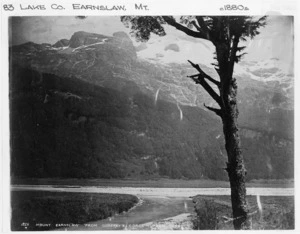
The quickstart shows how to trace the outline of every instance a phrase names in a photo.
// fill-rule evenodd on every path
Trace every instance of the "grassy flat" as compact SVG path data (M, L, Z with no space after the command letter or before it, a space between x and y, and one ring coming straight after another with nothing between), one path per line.
M26 230L30 231L47 230L72 226L96 220L104 219L115 214L127 211L138 202L138 198L132 195L114 194L73 193L61 192L57 193L53 192L35 191L13 191L11 195L12 216L11 229L14 231L19 231Z
M294 211L294 197L276 196L261 196L260 198L262 209L260 212L257 204L257 197L253 196L247 196L250 212L252 219L252 229L257 230L264 230L287 229L294 229L295 224ZM219 229L224 230L233 229L232 218L232 214L230 196L199 196L194 196L193 201L195 204L196 217L194 221L194 229L211 230Z

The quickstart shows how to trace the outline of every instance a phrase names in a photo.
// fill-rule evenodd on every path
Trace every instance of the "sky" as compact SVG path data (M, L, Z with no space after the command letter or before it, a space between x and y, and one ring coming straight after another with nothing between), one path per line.
M76 18L73 16L46 16L42 17L38 16L32 17L12 17L11 24L11 30L12 36L10 42L12 44L21 44L25 42L30 41L37 43L48 43L53 44L59 40L64 38L66 39L70 39L74 32L80 31L84 31L94 33L102 34L110 36L117 31L123 31L128 32L129 30L120 22L120 17L114 16L107 17L101 16L90 16L84 19L84 20Z
M9 40L11 45L15 45L24 43L30 41L37 43L48 43L53 44L62 38L70 39L74 32L83 31L111 36L115 31L123 31L129 34L129 30L121 22L119 16L89 16L83 20L72 16L36 16L32 17L12 17L10 23L10 36ZM248 55L244 59L251 60L263 60L273 58L277 58L286 63L292 63L294 56L294 34L293 17L285 16L269 16L267 26L261 29L261 34L246 42ZM193 59L199 58L199 53L204 60L199 62L212 62L214 48L210 42L203 40L198 40L190 37L170 26L164 26L167 34L164 38L152 37L147 44L149 49L139 53L139 56L146 58L156 58L160 51L165 54L164 60L171 62L180 62L188 58ZM172 51L164 52L164 47L171 43L178 43L180 48L180 53L176 53ZM139 44L132 38L135 45Z

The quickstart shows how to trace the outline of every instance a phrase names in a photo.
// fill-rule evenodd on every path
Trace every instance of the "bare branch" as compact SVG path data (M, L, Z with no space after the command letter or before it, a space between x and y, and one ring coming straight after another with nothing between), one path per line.
M245 52L245 53L240 54L235 56L235 60L234 60L237 64L239 62L244 55L249 54Z
M220 86L220 82L219 82L215 80L209 76L208 75L204 77L219 87Z
M197 74L189 76L188 77L192 78L196 77L200 77L199 76L207 79L217 86L219 87L220 86L220 82L217 81L212 78L204 73L205 74L198 73L200 74Z
M211 87L205 80L204 78L199 75L198 78L186 76L192 79L196 84L200 84L213 99L218 103L220 107L222 106L221 103L221 99L220 97Z
M173 17L167 16L162 16L162 17L165 21L168 24L185 33L190 36L197 38L199 38L209 40L204 33L200 32L197 32L190 29L177 22L176 21Z
M201 70L199 65L197 64L195 64L189 60L187 61L196 69L201 73L202 70Z
M213 112L217 115L221 117L222 116L222 112L221 109L219 109L208 106L204 103L204 106L209 110Z
M186 77L193 78L198 77L200 74L197 74L188 76Z
M206 73L204 73L198 64L195 64L189 60L188 61L195 69L199 71L200 75L199 73L198 79L192 78L195 82L201 85L207 92L219 105L221 107L222 105L220 96L216 93L212 87L206 82L204 78Z
M192 79L196 84L200 84L200 80L199 79L192 76L186 76Z
M237 52L240 52L246 48L246 46L240 46L242 47L237 47Z
M198 64L196 64L192 63L189 59L188 61L192 66L198 70L200 74L198 75L203 76L202 77L207 79L219 87L220 86L220 82L217 81L208 75L202 70ZM197 75L194 75L195 78Z

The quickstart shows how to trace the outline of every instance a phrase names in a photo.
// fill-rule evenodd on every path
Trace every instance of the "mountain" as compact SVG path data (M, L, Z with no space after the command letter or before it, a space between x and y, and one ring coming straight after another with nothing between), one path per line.
M199 87L185 76L196 73L188 64L161 62L171 53L180 56L188 42L180 40L164 45L155 59L143 56L156 47L151 44L136 47L128 36L122 32L117 32L110 36L80 31L73 34L70 40L64 39L52 45L29 43L10 47L11 124L12 140L12 173L16 176L47 177L77 177L94 178L167 176L173 178L198 178L227 179L226 173L221 169L225 167L226 157L220 121L203 107L203 103L213 104L213 100ZM239 86L239 102L240 116L239 121L243 150L249 178L293 178L293 169L293 75L283 68L275 58L262 63L250 61L238 64L235 75ZM214 70L203 57L201 67L212 76L216 76ZM199 46L209 51L209 46L201 42Z
M175 178L200 178L209 176L213 178L226 178L222 169L215 173L206 166L206 158L219 156L220 150L213 150L216 145L213 141L216 129L215 121L204 110L187 106L181 106L185 114L185 119L180 120L177 105L160 99L155 104L152 98L142 93L137 85L131 82L126 83L124 89L120 91L93 85L76 78L59 77L51 74L47 74L13 65L11 72L11 93L10 97L11 123L11 169L14 176L44 177L109 178L164 176ZM221 168L225 161L219 160L212 166ZM206 131L207 126L211 126L211 132Z

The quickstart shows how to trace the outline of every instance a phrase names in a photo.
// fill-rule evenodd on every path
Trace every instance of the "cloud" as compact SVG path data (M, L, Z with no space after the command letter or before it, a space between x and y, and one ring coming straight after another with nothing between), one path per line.
M30 41L37 43L49 43L54 44L59 40L63 38L70 38L75 32L80 31L86 31L88 32L102 34L110 36L117 31L123 31L128 32L124 25L120 22L120 17L116 16L88 16L90 17L82 16L76 16L78 17L70 16L36 16L32 17L11 17L11 44L19 44L24 43Z
M31 32L37 34L41 33L45 33L49 31L49 29L45 28L39 28L34 30Z

